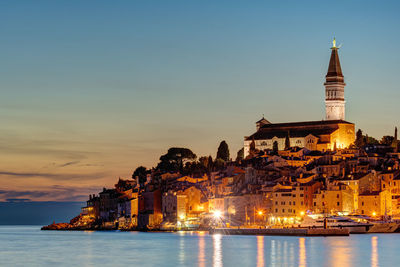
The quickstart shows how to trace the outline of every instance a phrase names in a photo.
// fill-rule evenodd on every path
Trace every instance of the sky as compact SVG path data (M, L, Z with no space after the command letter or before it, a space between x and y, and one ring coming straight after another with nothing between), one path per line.
M333 36L341 46L339 53L345 80L346 120L353 122L366 133L379 139L384 135L392 135L396 126L400 126L398 101L400 97L398 78L400 57L398 50L400 39L400 4L396 1L254 1L177 0L114 1L0 1L0 201L23 199L27 201L84 201L89 194L114 185L119 177L128 179L136 167L143 165L149 168L156 165L160 156L173 146L190 148L197 156L215 155L219 142L226 140L233 158L242 146L244 136L254 133L255 122L263 116L273 123L324 119L324 77L327 70Z

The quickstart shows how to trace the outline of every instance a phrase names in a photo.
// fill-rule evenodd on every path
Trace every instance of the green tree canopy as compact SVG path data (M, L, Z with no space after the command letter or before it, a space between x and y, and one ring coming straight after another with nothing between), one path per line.
M273 152L274 154L278 154L278 143L279 142L275 141L273 143Z
M358 129L357 133L356 134L355 146L359 148L361 148L365 146L366 142L365 137L364 139L363 133L361 129Z
M157 166L157 170L158 169L164 172L183 172L183 169L186 162L194 161L197 157L190 149L173 147L168 150L168 152L160 157L160 161Z
M393 144L394 138L393 136L383 136L380 142L383 145L391 146Z
M285 150L289 150L290 148L290 144L289 131L285 139Z
M148 171L147 171L146 167L142 166L140 166L136 168L132 175L132 178L135 179L138 177L139 184L144 184L146 182L147 176Z
M216 158L219 159L221 159L225 161L229 161L230 158L228 144L224 141L222 141L219 146L218 149Z
M244 159L244 148L241 148L237 153L236 161L239 161Z

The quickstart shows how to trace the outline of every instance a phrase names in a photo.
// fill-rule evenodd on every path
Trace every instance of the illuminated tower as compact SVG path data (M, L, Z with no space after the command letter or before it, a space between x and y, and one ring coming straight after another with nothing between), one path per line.
M328 71L326 77L326 81L324 84L326 92L325 104L326 110L326 120L345 120L345 111L344 88L345 84L344 79L341 68L339 59L338 52L339 47L336 46L336 41L334 38L332 49Z

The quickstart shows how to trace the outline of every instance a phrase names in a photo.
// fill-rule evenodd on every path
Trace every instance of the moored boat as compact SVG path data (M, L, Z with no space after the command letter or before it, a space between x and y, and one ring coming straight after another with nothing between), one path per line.
M325 217L321 216L316 216L309 215L305 216L303 221L300 225L299 228L324 228L325 224L327 228L333 228L348 229L350 233L365 233L372 227L372 223L358 222L346 217L336 216L329 216Z

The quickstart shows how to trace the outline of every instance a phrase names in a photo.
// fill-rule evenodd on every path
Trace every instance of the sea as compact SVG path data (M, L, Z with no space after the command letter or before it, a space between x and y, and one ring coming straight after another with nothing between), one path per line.
M334 266L342 267L351 266L361 267L366 266L400 266L400 234L363 234L340 237L305 237L283 236L242 236L210 235L206 232L131 232L109 231L41 231L39 226L0 226L0 266L154 266L211 266L215 267L230 266Z

